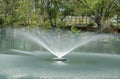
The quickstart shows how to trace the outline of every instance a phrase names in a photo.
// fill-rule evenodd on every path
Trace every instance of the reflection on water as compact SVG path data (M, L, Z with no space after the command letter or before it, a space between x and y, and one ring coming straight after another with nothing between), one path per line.
M13 29L11 29L13 30L7 29L5 33L0 34L0 49L15 49L28 50L35 50L44 49L33 42L27 39L26 37L18 36L18 34L16 34L17 30Z
M59 66L60 65L61 66L65 66L67 64L62 61L56 61L53 63Z
M39 46L33 42L29 40L25 37L21 37L16 35L16 30L13 31L15 32L11 32L11 30L6 30L6 32L4 32L1 34L0 35L0 54L1 52L0 57L0 79L119 79L120 77L120 55L116 55L114 54L120 54L120 48L119 50L120 44L120 35L118 34L105 34L105 37L94 41L82 46L75 50L75 52L72 52L65 56L66 59L67 57L67 61L63 62L61 61L57 61L53 60L54 56L43 48ZM112 55L108 53L113 53L114 55ZM108 54L100 54L102 53L106 53ZM95 52L93 53L88 53L90 52ZM3 54L3 53L5 53L7 54ZM12 55L9 54L11 53Z
M23 37L19 36L15 33L18 31L14 29L13 31L13 29L11 30L7 29L5 33L5 31L4 29L3 33L0 34L0 50L13 49L24 50L28 50L26 51L30 50L34 50L32 51L37 50L47 50L45 49L41 46L41 47L37 44L29 40L28 39L27 37ZM119 50L120 44L120 34L103 34L104 36L104 38L102 37L97 40L95 40L78 48L77 50L76 48L76 51L89 52L94 52L105 53L109 53L120 54L120 48Z
M90 43L79 48L78 51L91 52L105 53L118 54L120 54L120 47L119 49L120 45L120 34L105 34L105 37L103 39L99 39L95 41L93 41Z

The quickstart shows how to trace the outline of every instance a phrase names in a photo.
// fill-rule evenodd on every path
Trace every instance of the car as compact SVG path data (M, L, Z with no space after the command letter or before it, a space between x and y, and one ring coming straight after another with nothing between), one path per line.
M120 23L120 17L116 18L111 19L111 22L114 23Z

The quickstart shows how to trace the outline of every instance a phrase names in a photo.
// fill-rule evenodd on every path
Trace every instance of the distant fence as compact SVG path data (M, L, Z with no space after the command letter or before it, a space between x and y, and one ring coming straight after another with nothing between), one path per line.
M90 17L86 16L66 16L66 19L65 17L64 22L65 20L67 25L78 24L87 24L91 22L93 22L93 21Z

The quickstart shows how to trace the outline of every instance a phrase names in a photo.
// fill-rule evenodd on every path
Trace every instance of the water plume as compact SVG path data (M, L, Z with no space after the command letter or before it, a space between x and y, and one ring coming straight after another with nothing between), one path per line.
M24 30L26 31L18 29L17 30L16 35L20 37L21 35L21 37L25 37L29 40L30 40L35 43L39 45L40 46L42 46L50 52L59 58L61 58L70 52L81 46L90 42L99 38L100 37L102 36L94 33L87 32L75 33L74 33L69 30L54 29L46 30L40 29Z

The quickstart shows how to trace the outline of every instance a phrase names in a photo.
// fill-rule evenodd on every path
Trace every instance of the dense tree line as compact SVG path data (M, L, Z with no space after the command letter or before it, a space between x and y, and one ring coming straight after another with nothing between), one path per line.
M0 0L0 27L36 27L46 28L57 27L64 27L66 23L67 22L63 20L67 17L65 16L77 16L81 15L82 16L86 16L86 15L92 18L97 25L98 29L99 30L100 30L105 27L104 24L105 20L109 19L110 18L116 16L114 15L120 16L120 0Z

